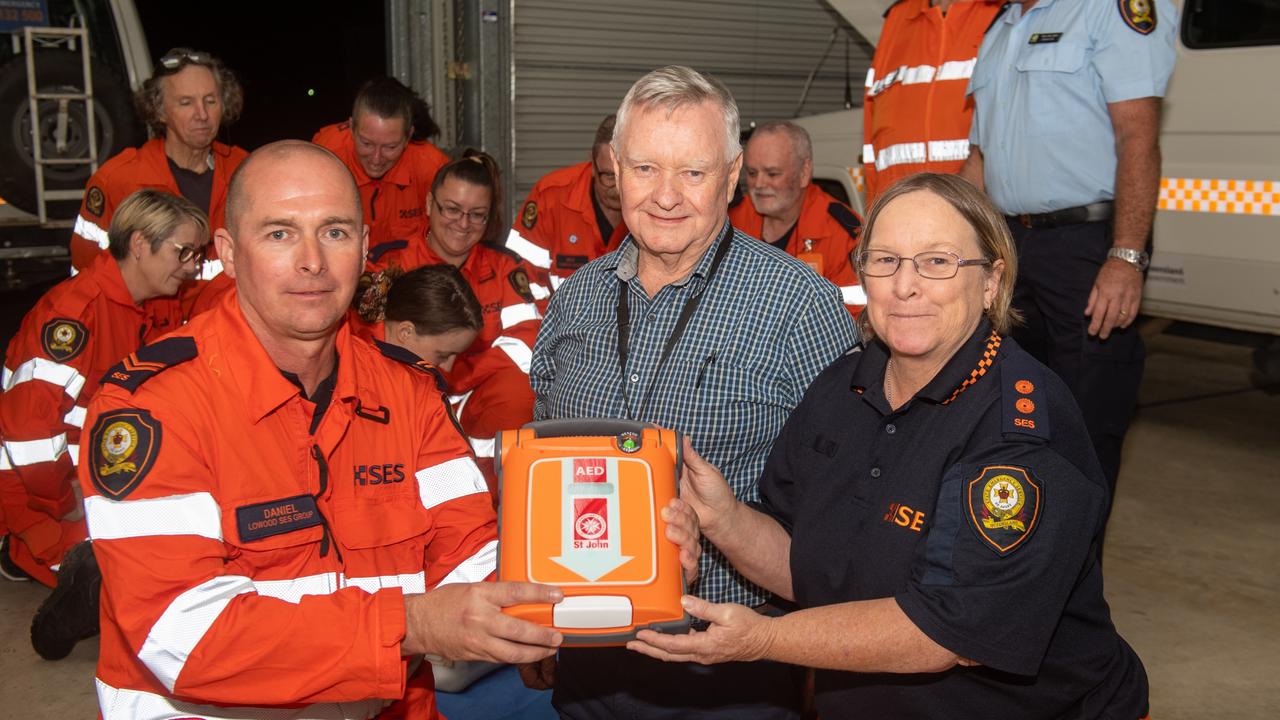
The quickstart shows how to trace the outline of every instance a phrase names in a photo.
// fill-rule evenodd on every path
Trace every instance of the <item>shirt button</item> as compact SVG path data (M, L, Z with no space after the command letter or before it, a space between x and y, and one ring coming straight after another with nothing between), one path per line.
M635 383L639 381L639 375L637 374L632 374L629 378L630 382Z
M870 471L870 476L873 478L879 478L881 474L881 470L877 467L873 467Z
M888 424L885 428L886 434L894 434L896 431L896 426L893 424Z

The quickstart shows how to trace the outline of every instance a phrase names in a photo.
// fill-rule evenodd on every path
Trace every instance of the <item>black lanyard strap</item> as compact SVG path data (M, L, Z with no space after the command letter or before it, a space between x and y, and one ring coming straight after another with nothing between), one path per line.
M720 240L707 272L702 289L698 293L687 298L671 334L666 341L653 375L642 397L642 402L639 409L643 412L647 408L651 393L666 363L685 331L692 317L709 288L718 268L728 252L734 234L731 226L724 238ZM630 414L630 409L625 388L629 353L630 329L629 289L628 282L622 280L619 284L617 308L617 348L620 370L624 385L622 396Z

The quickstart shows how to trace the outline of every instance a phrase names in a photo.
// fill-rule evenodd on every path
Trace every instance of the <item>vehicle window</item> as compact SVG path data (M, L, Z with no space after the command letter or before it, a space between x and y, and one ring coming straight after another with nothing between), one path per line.
M1196 49L1257 46L1280 44L1280 0L1187 0L1183 8L1182 37L1185 46Z

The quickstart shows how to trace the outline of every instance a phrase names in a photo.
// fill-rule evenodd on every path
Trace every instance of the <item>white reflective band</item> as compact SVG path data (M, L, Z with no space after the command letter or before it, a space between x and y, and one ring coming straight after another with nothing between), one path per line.
M74 406L63 416L63 422L67 424L78 428L82 428L87 412L87 408L80 406Z
M967 138L958 140L928 141L928 157L931 162L961 161L968 157L970 144Z
M229 720L233 719L264 720L366 720L377 715L390 701L375 699L351 702L315 704L297 708L240 706L224 707L207 706L184 702L148 692L114 688L95 678L98 701L103 720L172 720L176 718L197 718L203 720Z
M508 336L500 336L493 341L492 346L501 349L526 375L530 371L532 355L531 350L524 341Z
M907 163L924 163L927 158L926 143L904 143L893 145L875 152L875 165L878 170L882 171L889 167Z
M68 455L72 462L73 466L78 466L80 445L76 444L69 444L67 448Z
M222 541L221 513L218 503L208 491L195 493L136 500L113 500L104 496L92 496L85 498L84 505L90 536L96 540L112 540L153 536L195 535L217 541Z
M865 305L867 300L865 292L860 285L853 285L851 286L840 286L840 290L844 304L849 305Z
M865 164L874 164L875 160L875 155L873 146L870 144L864 144L862 151L862 162Z
M440 587L448 584L481 582L496 570L498 541L493 539L473 555L458 565L435 586Z
M549 269L551 265L551 256L548 250L533 243L522 236L513 228L509 233L506 243L506 247L515 252L527 261L541 269Z
M295 578L278 580L254 580L253 585L258 594L294 604L298 604L304 596L327 595L334 593L342 586L339 575L332 572Z
M521 303L502 308L500 315L503 330L520 323L531 320L537 320L542 317L533 303Z
M1280 216L1280 181L1185 178L1162 178L1159 192L1158 209L1168 211L1197 212L1244 215Z
M67 438L65 432L53 437L27 441L17 441L7 440L2 444L13 466L21 467L40 463L56 461L68 449Z
M425 573L420 571L414 574L408 574L352 578L347 578L345 583L349 586L357 587L371 594L383 588L400 588L404 594L422 594L426 592L425 583Z
M956 161L965 159L969 152L969 139L957 139L912 143L899 143L876 151L871 145L864 145L863 160L869 164L873 162L876 168L881 171L897 165L915 163Z
M481 458L491 458L495 457L495 452L496 442L495 438L480 438L468 437L470 444L475 455Z
M255 591L251 580L245 576L227 575L213 578L184 592L173 600L150 630L138 654L139 659L168 690L172 692L190 654L232 599L241 594Z
M550 297L551 291L548 287L536 283L530 282L530 289L535 300L542 300Z
M976 61L976 57L965 60L946 61L940 68L931 65L901 66L889 72L882 79L874 80L874 71L869 69L866 85L868 97L873 97L884 92L895 84L900 83L905 85L958 80L966 80L971 77Z
M474 393L474 388L461 395L457 395L449 396L449 402L453 409L455 416L460 418L466 403Z
M73 277L77 275L78 275L79 271L76 267L72 266L70 268L70 276Z
M22 383L33 380L40 380L58 386L73 400L77 398L85 383L85 379L74 367L38 357L24 362L13 371L5 370L3 378L3 388L7 391Z
M210 280L223 272L223 265L221 261L217 259L204 260L196 279L205 280Z
M86 239L97 244L101 249L105 250L109 248L109 237L107 232L94 223L87 220L82 216L78 215L73 228L73 233L77 234Z
M976 64L976 57L961 61L959 60L947 61L940 67L936 75L936 81L961 80L967 80L972 76L973 70Z
M549 277L551 285L553 291L558 290L560 286L567 278L553 274L552 273Z
M429 509L458 498L477 493L488 492L487 483L472 459L467 457L453 459L437 465L417 471L416 475L422 504Z
M873 67L868 69L864 85L867 89L873 87L875 75L875 71Z

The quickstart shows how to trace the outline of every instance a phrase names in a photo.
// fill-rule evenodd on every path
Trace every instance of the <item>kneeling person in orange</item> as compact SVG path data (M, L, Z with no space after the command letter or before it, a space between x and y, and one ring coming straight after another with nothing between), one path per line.
M355 337L342 321L360 274L367 243L356 186L338 159L315 145L293 141L268 145L247 159L231 185L228 226L215 237L236 290L168 339L145 349L150 363L122 363L88 409L92 446L79 470L89 528L103 577L103 634L96 683L103 718L150 716L276 717L283 711L304 716L371 717L380 713L436 718L430 671L421 668L421 655L509 662L549 656L561 640L558 634L500 614L507 603L559 601L559 591L537 585L476 583L492 575L496 547L495 520L484 482L446 409L434 367L389 345L377 347Z
M4 549L18 569L45 585L54 586L56 571L67 549L86 538L82 513L73 491L81 430L86 408L105 371L138 347L153 325L143 306L148 299L174 296L183 282L197 272L210 236L206 215L186 199L156 190L139 190L123 201L114 216L109 232L109 252L100 255L79 274L55 286L29 311L7 349L0 408L0 521L10 535ZM176 326L180 319L175 315L168 320Z
M839 288L846 306L856 318L866 301L851 259L857 245L861 222L853 210L812 183L812 146L807 131L792 122L768 122L755 129L744 151L744 169L748 193L740 203L730 209L729 216L734 227L747 234L770 243L809 264L814 270Z

